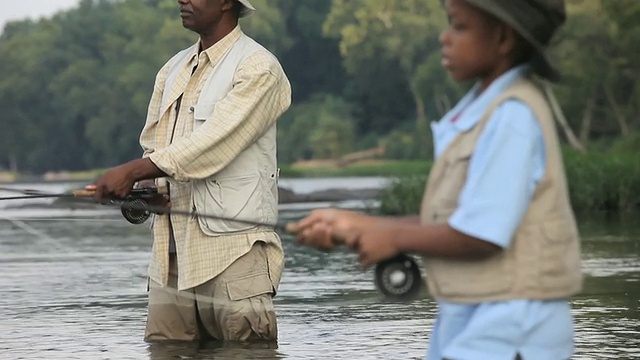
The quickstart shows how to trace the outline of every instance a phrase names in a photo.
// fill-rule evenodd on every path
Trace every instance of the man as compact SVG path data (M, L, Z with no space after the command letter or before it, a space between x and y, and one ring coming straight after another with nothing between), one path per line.
M194 212L194 216L156 215L153 222L154 241L149 271L149 301L145 340L152 342L168 340L277 340L277 328L272 299L279 284L284 262L281 242L273 228L232 221L236 219L272 224L277 222L277 205L276 120L291 104L291 90L289 82L276 58L271 53L244 34L238 24L239 18L256 11L248 0L178 0L183 27L200 34L199 41L171 58L158 73L140 143L144 151L143 157L110 169L89 189L95 189L95 199L126 196L137 182L149 179L168 184L171 209ZM200 217L196 214L214 215L220 219Z

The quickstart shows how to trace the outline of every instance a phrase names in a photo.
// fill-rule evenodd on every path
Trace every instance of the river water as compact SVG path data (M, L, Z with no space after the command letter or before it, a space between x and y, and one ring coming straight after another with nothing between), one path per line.
M277 349L232 347L216 344L200 349L182 345L150 346L142 341L146 310L145 276L151 242L147 226L127 224L114 209L84 210L49 209L43 199L43 206L21 209L8 208L6 202L0 208L0 359L366 359L423 359L436 309L434 302L426 298L406 304L388 303L380 299L374 287L372 271L362 271L357 267L354 255L345 251L325 253L297 246L285 234L286 267L275 305L279 318L279 343ZM640 359L640 222L623 220L579 219L583 241L585 284L583 293L573 298L573 310L576 321L576 359ZM284 182L299 192L316 190L335 184L358 186L384 185L384 179L365 180L340 179L290 180ZM309 210L306 205L283 207L281 214L286 220L300 217ZM40 190L58 192L68 188L69 184L35 185ZM28 184L14 186L26 189Z

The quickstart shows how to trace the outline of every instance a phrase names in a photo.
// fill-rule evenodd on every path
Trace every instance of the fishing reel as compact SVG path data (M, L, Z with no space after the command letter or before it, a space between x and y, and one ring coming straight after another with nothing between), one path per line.
M149 209L149 204L148 199L158 194L158 190L155 188L143 188L139 189L133 189L129 195L124 199L122 201L120 205L122 215L129 223L137 225L144 223L151 215L151 211Z
M139 198L125 198L121 205L121 212L124 218L131 224L138 225L143 223L151 216L151 212L148 210L142 209L148 206L148 204L146 200Z
M404 254L400 254L395 257L379 263L375 266L375 285L379 292L388 300L400 302L407 302L418 298L423 282L418 264L412 257Z

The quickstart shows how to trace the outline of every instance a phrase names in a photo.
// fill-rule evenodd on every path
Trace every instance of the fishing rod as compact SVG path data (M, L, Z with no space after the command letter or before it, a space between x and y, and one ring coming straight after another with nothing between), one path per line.
M123 217L130 223L138 225L143 223L153 214L179 215L237 222L255 226L270 227L285 233L294 235L298 233L297 223L269 223L246 219L228 218L221 216L174 209L170 207L153 205L148 202L159 194L166 194L165 188L160 188L146 188L132 189L129 195L122 199L108 199L101 204L120 207ZM374 277L375 286L385 299L396 302L407 302L418 298L423 284L422 277L419 266L411 256L404 254L400 254L391 258L375 264ZM75 190L70 192L56 194L46 193L34 190L21 190L4 188L0 187L0 190L18 192L24 195L9 197L0 197L0 200L9 200L43 198L66 198L87 199L92 198L95 193L95 190Z
M102 205L115 205L121 208L123 217L129 222L136 225L144 223L153 214L169 214L187 216L194 216L211 219L231 221L251 225L276 228L290 234L295 234L296 230L294 224L277 224L245 219L231 219L220 216L200 213L192 211L177 210L170 207L153 205L148 202L153 198L158 195L166 194L166 191L156 188L141 188L137 189L132 189L129 195L124 198L108 198L101 202ZM86 199L93 198L95 191L83 189L62 193L47 193L34 190L23 190L4 188L0 187L1 191L11 191L20 193L23 195L17 196L0 197L0 200L20 200L46 198L67 198Z
M55 197L58 195L64 195L62 194L56 194L46 193L38 190L28 189L19 189L7 187L0 187L0 191L23 194L21 196L1 197L0 200L28 199L33 198L37 198L40 196L51 197Z

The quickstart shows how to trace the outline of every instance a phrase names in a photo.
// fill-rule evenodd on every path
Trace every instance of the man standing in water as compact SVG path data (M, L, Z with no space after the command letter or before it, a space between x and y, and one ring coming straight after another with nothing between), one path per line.
M195 216L157 215L153 222L154 241L149 271L149 301L145 340L152 342L168 340L227 340L240 341L277 339L277 325L272 299L279 284L284 262L281 240L272 227L250 225L233 219L275 224L277 220L277 204L276 121L291 104L290 84L279 62L272 54L241 31L237 20L256 11L248 0L178 0L183 27L200 34L199 42L177 54L164 65L157 76L140 142L144 152L143 158L111 168L88 189L95 189L95 200L113 197L122 198L129 194L135 183L149 185L148 179L169 184L171 209L218 216L221 220Z

